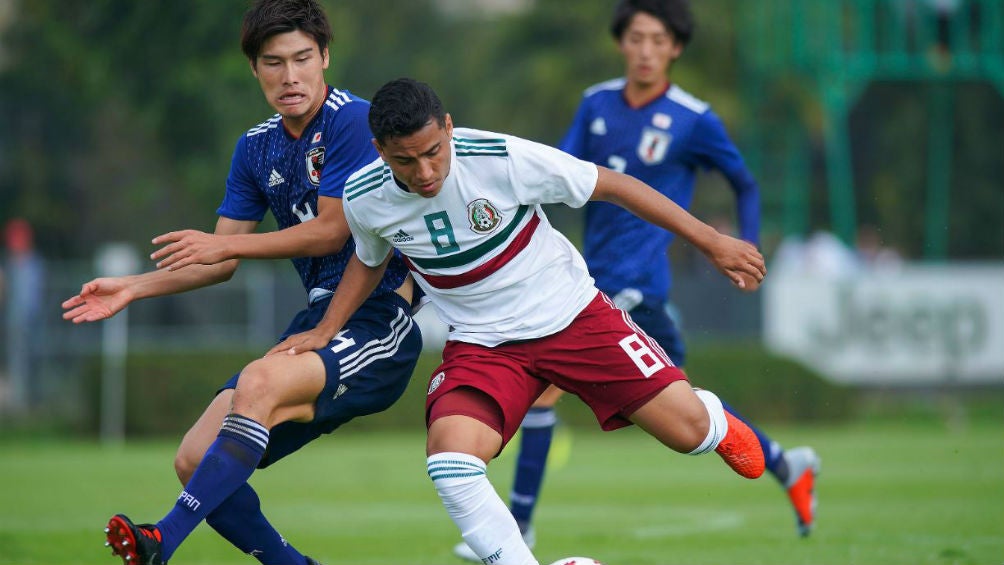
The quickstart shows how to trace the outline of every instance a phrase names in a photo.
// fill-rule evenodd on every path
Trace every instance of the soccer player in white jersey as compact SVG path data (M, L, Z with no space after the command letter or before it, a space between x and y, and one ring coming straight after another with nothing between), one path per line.
M291 336L271 350L270 355L310 350L331 339L381 277L396 247L443 321L451 327L442 362L430 378L426 406L428 475L465 541L485 563L496 565L537 565L513 517L486 477L486 466L513 436L534 400L551 383L580 397L593 411L603 430L636 424L674 451L696 455L716 451L738 474L753 479L764 473L763 455L755 435L745 424L725 412L713 392L695 390L659 347L594 285L582 256L548 221L540 205L555 202L578 207L593 199L613 202L693 243L724 274L740 287L756 286L766 273L762 256L752 244L719 233L637 179L576 158L554 148L506 135L455 127L430 86L407 78L386 83L374 96L368 120L380 159L350 176L344 192L345 212L357 249L323 319L312 330Z
M689 210L698 168L718 169L728 180L735 194L741 238L756 244L759 238L759 191L755 181L720 120L706 104L670 82L668 73L693 35L693 18L686 0L620 0L612 13L611 32L625 60L625 76L588 87L572 123L558 147L575 156L626 173L652 186L684 208ZM625 209L606 202L591 202L586 206L583 255L598 288L609 295L649 336L658 342L677 366L684 368L686 347L682 336L670 313L676 310L668 301L671 273L667 250L675 234L636 217ZM548 453L557 419L554 407L562 393L552 386L535 402L523 424L509 504L529 546L536 538L532 520L545 472ZM814 483L821 461L813 449L804 445L787 450L746 420L761 441L767 470L784 489L793 508L798 533L804 537L811 532L816 506ZM453 549L456 555L472 561L480 561L471 549L461 542ZM739 417L730 405L725 404L725 410Z
M79 323L110 318L135 300L181 292L229 280L242 258L291 258L305 288L306 308L295 316L283 336L309 329L322 317L354 248L342 209L342 189L349 174L376 158L368 126L368 102L325 83L331 33L327 18L317 0L258 0L245 15L240 43L265 96L277 114L243 134L237 142L214 235L188 229L159 236L153 241L164 246L153 254L161 269L134 276L95 279L64 303L64 317ZM202 519L233 545L267 565L309 565L313 563L277 532L263 515L257 494L247 481L256 469L266 467L355 418L386 409L404 393L421 351L421 335L411 316L412 282L401 260L395 258L356 314L338 334L303 356L257 358L226 382L181 442L174 468L185 488L166 516L155 524L133 524L124 514L111 517L106 530L107 545L127 563L154 565L166 562ZM253 233L267 211L272 213L280 230L264 233ZM209 391L192 391L198 398Z

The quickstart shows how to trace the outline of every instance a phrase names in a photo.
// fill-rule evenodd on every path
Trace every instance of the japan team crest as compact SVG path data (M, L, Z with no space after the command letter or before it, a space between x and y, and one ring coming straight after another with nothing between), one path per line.
M672 136L667 132L653 128L644 128L637 150L637 155L642 162L648 165L652 165L660 163L665 159L668 149L672 140Z
M468 204L468 219L472 230L479 234L486 234L492 232L499 224L501 220L501 215L497 208L490 202L486 199L480 198Z
M318 186L320 182L321 170L324 163L325 148L322 146L307 150L305 161L308 178L313 185Z

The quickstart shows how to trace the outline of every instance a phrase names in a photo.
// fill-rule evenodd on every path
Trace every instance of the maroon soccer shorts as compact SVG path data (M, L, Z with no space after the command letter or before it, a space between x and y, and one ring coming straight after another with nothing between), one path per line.
M673 365L664 351L602 293L597 296L563 331L538 339L505 343L492 347L454 341L447 342L443 352L443 362L430 378L426 407L427 421L433 404L444 395L459 387L468 387L482 391L499 406L502 419L499 431L498 410L493 406L470 406L467 410L451 411L473 416L502 433L504 445L514 436L529 408L543 390L551 383L566 391L577 395L591 408L602 428L607 431L630 425L629 416L673 382L686 379L685 373Z

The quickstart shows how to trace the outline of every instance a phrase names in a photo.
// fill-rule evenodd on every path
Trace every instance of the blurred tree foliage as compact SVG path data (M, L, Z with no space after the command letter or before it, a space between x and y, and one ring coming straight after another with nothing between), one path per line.
M149 0L35 0L16 2L0 32L0 221L20 215L34 222L42 252L51 257L88 258L96 245L112 239L143 243L162 231L191 227L212 230L236 137L271 114L239 48L240 21L248 0ZM608 31L612 1L538 0L528 12L491 18L445 13L431 0L387 2L368 0L327 0L334 35L329 82L367 98L385 81L403 74L425 80L436 88L459 125L508 132L548 143L557 142L571 118L584 87L622 74L622 62ZM952 257L999 257L1003 248L1000 176L979 176L1002 162L1000 101L991 90L971 112L960 104L958 140L986 138L986 119L978 113L995 106L990 141L975 145L982 149L955 162L966 197L953 200L953 226L975 216L980 224L965 225L965 235L952 239ZM674 72L673 80L712 104L739 141L744 123L758 118L744 113L739 73L733 0L704 0L694 3L699 26L695 39ZM882 194L869 202L863 218L902 224L902 234L918 233L908 206L919 198L909 191L924 189L908 141L891 141L882 145L889 158L868 161L861 186ZM920 118L896 99L898 110L885 118L895 120L889 131L908 131ZM716 191L711 203L732 203L729 191Z

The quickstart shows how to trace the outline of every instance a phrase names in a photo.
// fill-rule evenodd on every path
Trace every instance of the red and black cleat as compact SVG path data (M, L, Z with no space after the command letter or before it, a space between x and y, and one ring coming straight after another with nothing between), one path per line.
M106 539L105 547L111 547L113 554L121 557L125 565L166 565L162 558L162 539L161 534L154 525L146 524L133 524L126 515L118 514L110 519L105 529Z

